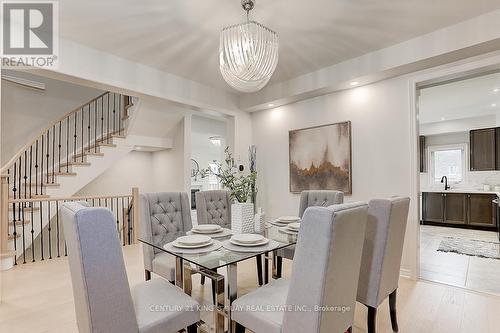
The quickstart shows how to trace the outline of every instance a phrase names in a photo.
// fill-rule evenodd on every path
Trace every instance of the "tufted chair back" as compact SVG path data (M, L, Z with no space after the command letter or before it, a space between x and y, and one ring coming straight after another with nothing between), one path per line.
M196 203L198 224L217 224L225 228L231 228L231 203L230 192L225 190L213 190L211 191L201 191L196 193Z
M344 201L344 196L343 192L339 191L323 190L309 190L307 191L302 191L301 193L299 211L299 216L302 217L306 208L316 206L321 206L326 207L337 204L342 204Z
M140 217L141 237L148 239L155 244L162 245L174 240L178 237L177 233L192 230L192 225L189 201L187 193L181 192L162 192L158 193L145 193L140 195ZM143 246L144 260L146 269L152 270L150 266L155 254L160 251L155 249L150 246Z

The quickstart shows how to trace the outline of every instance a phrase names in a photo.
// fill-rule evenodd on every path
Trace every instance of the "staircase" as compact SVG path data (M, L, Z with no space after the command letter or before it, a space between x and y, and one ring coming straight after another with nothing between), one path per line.
M7 236L8 247L15 252L15 263L22 257L24 263L28 254L28 260L35 261L35 257L52 257L53 250L59 256L61 252L61 234L58 211L59 205L66 201L72 200L75 194L94 179L132 150L131 146L126 143L127 130L134 110L134 101L132 97L110 92L106 92L63 116L52 123L34 140L21 149L0 171L2 176L3 188L2 207L8 207L6 212L2 212L3 219L8 219ZM123 232L123 239L125 244L125 211L130 211L131 195L109 197L77 198L93 203L96 199L100 205L110 207L116 214L118 223L117 228ZM6 201L5 192L9 193Z

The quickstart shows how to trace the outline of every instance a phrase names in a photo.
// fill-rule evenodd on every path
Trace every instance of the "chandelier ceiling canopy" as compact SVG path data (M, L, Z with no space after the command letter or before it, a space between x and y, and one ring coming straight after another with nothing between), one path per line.
M220 35L219 59L220 63L220 70L224 79L230 86L239 91L249 93L258 91L264 87L269 81L276 68L278 61L278 37L277 33L257 22L249 20L249 12L255 7L255 0L241 0L242 8L247 12L247 22L223 28Z

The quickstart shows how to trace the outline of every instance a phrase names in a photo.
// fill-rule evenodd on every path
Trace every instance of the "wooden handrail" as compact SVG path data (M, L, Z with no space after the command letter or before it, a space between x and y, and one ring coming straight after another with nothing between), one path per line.
M61 121L67 118L73 114L81 110L81 109L109 93L111 93L108 91L96 97L91 100L86 102L78 107L73 109L73 110L52 122L37 136L27 144L22 147L0 170L0 173L5 173L19 158L24 152L38 140L51 128L57 124ZM119 96L121 94L115 93Z
M110 199L133 198L133 195L109 195L105 196L83 196L63 197L59 197L37 198L15 199L9 199L8 202L9 204L16 203L40 202L65 201L72 201L87 200Z

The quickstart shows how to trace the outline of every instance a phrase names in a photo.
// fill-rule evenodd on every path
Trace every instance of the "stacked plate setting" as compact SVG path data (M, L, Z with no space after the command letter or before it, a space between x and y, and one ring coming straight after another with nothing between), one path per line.
M191 231L196 234L214 234L223 232L223 228L221 226L214 224L201 224L203 225L199 225L192 227Z
M295 232L298 232L300 228L300 223L298 222L291 222L293 223L289 223L286 227L287 230Z
M192 235L188 236L183 236L178 238L171 243L175 247L185 249L193 249L205 247L213 244L213 241L211 237L202 235Z
M232 236L230 240L229 240L231 244L239 246L248 247L260 246L268 244L270 240L259 234L237 234Z
M279 217L276 221L275 219L274 224L278 225L279 226L286 226L292 223L300 223L301 218L294 216L281 216L283 217Z

